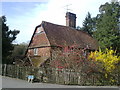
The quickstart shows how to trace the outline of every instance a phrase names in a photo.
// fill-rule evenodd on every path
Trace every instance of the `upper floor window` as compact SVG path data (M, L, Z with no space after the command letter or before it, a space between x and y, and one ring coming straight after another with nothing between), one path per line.
M43 33L44 32L42 28L43 27L38 27L36 31L36 34Z

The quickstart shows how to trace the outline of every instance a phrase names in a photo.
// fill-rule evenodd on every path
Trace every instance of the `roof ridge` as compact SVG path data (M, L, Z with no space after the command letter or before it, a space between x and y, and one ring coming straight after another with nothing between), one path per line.
M46 23L58 26L64 27L67 28L65 27L76 30L78 29L74 28L68 26L57 24L45 21L42 21L42 24L45 24Z
M43 26L45 23L54 25L62 27L67 28L70 30L72 29L83 33L91 37L93 37L88 34L88 33L81 30L79 30L75 28L67 26L57 24L45 21L42 21Z

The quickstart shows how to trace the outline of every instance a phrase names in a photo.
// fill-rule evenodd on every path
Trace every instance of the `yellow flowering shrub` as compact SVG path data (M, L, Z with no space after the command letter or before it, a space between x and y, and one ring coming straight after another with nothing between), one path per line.
M120 68L120 66L117 64L120 63L120 56L118 56L116 55L116 51L115 51L111 49L107 49L107 48L103 51L102 52L100 48L99 51L91 52L89 56L88 55L89 60L91 60L95 63L97 67L97 71L104 74L103 75L102 77L104 77L103 80L106 79L108 83L109 81L111 84L117 82L115 78L117 76L113 76L116 74L114 73L119 73L115 71L119 68Z
M91 52L89 56L89 59L94 60L96 64L99 64L97 65L101 67L99 68L100 72L105 72L105 76L107 79L108 74L112 73L115 69L117 65L118 62L120 62L120 56L118 57L115 53L117 52L111 49L110 50L106 48L106 49L103 53L100 48L99 51Z

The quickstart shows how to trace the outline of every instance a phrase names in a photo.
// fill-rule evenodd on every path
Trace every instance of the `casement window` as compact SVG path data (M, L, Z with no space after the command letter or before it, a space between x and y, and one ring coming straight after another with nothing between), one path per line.
M38 55L38 48L34 48L34 55Z

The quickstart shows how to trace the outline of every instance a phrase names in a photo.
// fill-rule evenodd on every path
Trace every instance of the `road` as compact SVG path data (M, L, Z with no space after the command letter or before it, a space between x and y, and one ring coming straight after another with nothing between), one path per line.
M24 80L17 79L8 77L4 77L3 75L2 80L2 88L92 88L91 90L93 90L93 88L95 88L100 88L96 90L106 90L104 89L99 89L102 88L112 88L108 90L119 90L118 87L111 86L113 87L104 86L100 87L99 85L99 87L91 86L77 86L63 85L54 84L42 83L30 83Z
M69 86L67 85L68 86L64 85L50 84L44 83L30 83L24 80L17 79L13 78L6 77L2 77L2 88L64 88L62 87L68 88L73 86ZM74 87L76 87L75 85Z

